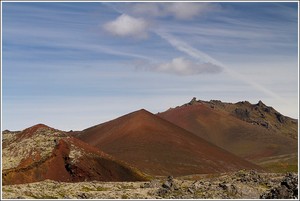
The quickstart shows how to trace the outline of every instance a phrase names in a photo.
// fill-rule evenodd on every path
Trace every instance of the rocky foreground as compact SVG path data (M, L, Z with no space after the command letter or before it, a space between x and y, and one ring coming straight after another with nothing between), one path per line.
M237 172L232 173L197 175L175 178L171 176L167 177L156 178L148 182L100 182L96 181L88 182L69 183L46 180L42 182L14 185L7 185L3 186L3 198L8 199L96 199L104 198L109 199L198 199L217 199L234 198L238 199L242 198L255 199L261 198L298 199L298 175L294 173L289 173L285 174L279 173L258 173L254 171L246 171L242 170Z

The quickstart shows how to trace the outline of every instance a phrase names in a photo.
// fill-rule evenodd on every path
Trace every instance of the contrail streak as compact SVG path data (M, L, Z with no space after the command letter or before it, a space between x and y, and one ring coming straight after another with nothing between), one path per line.
M153 32L172 45L172 46L178 50L183 52L197 59L217 65L221 67L231 76L238 79L247 84L253 87L257 90L262 92L268 95L273 98L285 103L288 103L283 98L274 92L268 89L253 81L241 74L229 68L225 65L224 64L205 53L199 50L176 38L172 35L168 33L165 31L153 30ZM118 9L110 4L106 4L106 5L114 10L118 13L122 14L126 13Z
M253 81L241 74L229 68L225 65L219 61L213 58L207 54L199 50L176 38L172 35L168 33L160 31L154 31L154 33L155 33L172 45L172 46L178 50L183 52L197 59L217 65L223 68L229 75L242 81L248 84L258 90L274 98L283 102L285 102L285 100L277 94L270 90Z

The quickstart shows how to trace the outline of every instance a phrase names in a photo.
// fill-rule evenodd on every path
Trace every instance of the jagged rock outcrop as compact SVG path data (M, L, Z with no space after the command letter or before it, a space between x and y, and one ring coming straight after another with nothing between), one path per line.
M198 136L230 152L242 157L255 163L260 164L272 171L287 171L296 170L298 161L297 159L298 147L298 120L287 117L281 114L273 108L266 105L261 101L256 104L252 104L247 101L243 101L235 103L227 103L217 100L205 101L193 99L194 104L184 104L156 115L193 133Z
M197 103L196 97L193 97L191 101L187 104L192 105L196 103Z
M298 199L298 177L297 175L292 173L288 173L285 177L280 183L281 184L267 191L260 196L260 198L265 199Z

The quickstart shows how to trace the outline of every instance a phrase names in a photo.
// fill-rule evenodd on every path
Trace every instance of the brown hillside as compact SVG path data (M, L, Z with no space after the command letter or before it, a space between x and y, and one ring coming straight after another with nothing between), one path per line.
M272 164L280 168L286 168L290 165L297 165L297 136L297 121L282 115L271 107L267 107L261 101L257 104L253 105L248 102L240 102L235 104L223 103L220 101L212 101L208 102L202 101L196 101L194 98L190 103L158 114L158 116L175 124L187 130L228 151L258 164L262 164L267 167Z
M3 166L2 176L4 185L26 183L40 181L47 179L69 182L97 180L100 181L136 181L145 180L143 175L136 170L123 163L116 160L111 156L75 138L69 136L63 132L40 124L24 130L14 136L10 136L12 140L8 141L3 148L3 154L2 158Z
M202 103L212 108L219 110L227 111L229 114L249 123L258 125L267 129L270 131L286 136L288 136L294 139L298 139L298 120L283 115L271 107L266 105L261 101L256 104L252 104L247 101L243 101L235 103L224 103L220 101L212 100L208 102L204 101L199 101L199 103Z
M145 110L139 110L116 119L87 129L77 135L80 139L112 155L133 165L146 173L154 175L172 175L176 176L200 173L210 173L231 171L241 169L259 169L261 168L240 158L206 141L183 129L171 123L156 116Z

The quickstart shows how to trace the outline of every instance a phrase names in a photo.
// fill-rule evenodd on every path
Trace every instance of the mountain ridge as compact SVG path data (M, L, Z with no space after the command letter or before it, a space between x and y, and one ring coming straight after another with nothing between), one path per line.
M50 179L62 181L78 181L95 179L109 181L145 180L150 175L170 175L179 176L192 174L213 173L233 171L241 169L255 169L261 171L285 171L289 170L297 171L298 163L298 135L297 131L298 120L283 115L272 107L266 105L261 101L255 104L245 101L234 103L225 103L218 100L203 101L193 98L190 102L167 110L155 115L145 109L141 109L124 115L112 120L88 128L81 131L74 131L64 132L40 123L20 131L13 132L6 130L2 132L3 139L2 143L3 159L3 184L25 183ZM49 173L41 171L50 168Z
M76 137L92 145L100 148L106 152L122 160L130 162L143 171L149 174L168 175L178 175L196 173L229 171L231 168L235 170L244 166L246 169L250 167L260 169L260 167L254 165L237 157L222 149L169 122L143 109L122 116L111 121L94 126L84 130ZM155 166L159 168L161 170L155 170ZM222 163L227 165L220 165Z
M278 157L277 168L280 168L280 163L289 163L296 168L297 160L297 151L298 145L297 141L298 135L297 130L298 120L293 119L282 115L273 108L266 106L261 100L256 104L252 104L247 101L243 101L235 103L224 103L218 100L205 101L197 100L194 97L190 102L167 110L159 113L157 115L189 131L194 134L207 140L228 151L257 164L264 163L268 160L274 160L274 156ZM291 156L291 161L280 160L287 154Z

